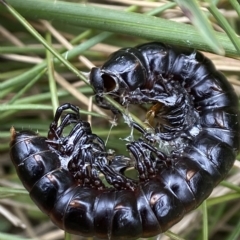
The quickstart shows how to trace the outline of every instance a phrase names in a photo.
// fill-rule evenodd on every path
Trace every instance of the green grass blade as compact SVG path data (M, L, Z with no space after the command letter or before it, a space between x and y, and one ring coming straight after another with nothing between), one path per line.
M36 83L45 72L45 70L43 70L38 73L40 74L37 74L35 78L34 78L16 94L7 104L12 104L18 99L29 89Z
M239 17L240 17L240 2L236 0L229 0L229 1L233 7L236 11Z
M0 240L36 240L38 239L30 238L25 238L18 236L15 235L2 233L0 231Z
M0 112L4 111L13 110L52 110L52 106L49 105L49 106L42 104L16 104L12 105L0 105Z
M209 199L206 200L207 204L208 207L216 204L221 204L219 203L230 201L235 199L239 199L240 198L240 194L238 193L229 193L229 194L218 197L213 198Z
M222 46L218 40L210 23L206 16L203 13L199 6L195 0L189 1L175 0L178 4L184 13L186 17L188 17L193 24L198 30L209 45L213 50L215 52L222 55L224 54L224 50L223 50Z
M60 54L50 46L40 34L24 19L16 10L9 5L5 3L4 3L7 8L29 32L41 42L56 58L73 72L81 79L87 84L88 84L88 82L85 76Z
M234 228L231 233L229 237L226 238L226 240L238 240L240 236L240 221L239 219L238 223Z
M208 240L208 212L207 207L206 200L202 203L203 219L203 240Z
M29 193L24 189L17 189L4 187L0 187L0 193L3 194L7 194L22 195L28 195Z
M185 240L172 232L168 230L169 231L167 231L163 234L167 236L171 239L174 240Z
M53 114L54 114L56 110L59 105L59 103L57 93L57 88L56 83L54 77L54 72L53 57L50 51L46 50L47 59L48 71L49 87L51 95L51 100L53 108ZM47 32L46 39L49 45L51 45L51 35L48 33Z
M239 193L240 193L240 187L237 186L231 183L224 180L221 182L221 185L229 188L230 189L234 190Z
M142 14L113 10L92 6L85 4L85 5L58 1L56 5L54 1L37 0L39 1L31 0L20 1L18 0L9 0L8 2L20 12L24 16L35 18L41 18L53 21L62 22L72 25L93 28L100 30L126 34L128 35L166 42L170 44L174 44L180 46L191 47L205 51L212 51L212 49L202 38L200 33L192 26L171 21ZM238 53L225 33L216 33L217 39L222 44L227 56L238 56Z
M71 240L71 234L70 234L66 232L65 233L64 240Z
M170 3L167 3L160 7L154 9L144 14L151 16L161 13L168 9L172 8L176 6L176 3L168 2Z
M218 22L222 27L232 42L236 49L238 53L239 55L240 53L240 40L237 36L235 32L232 28L228 22L220 12L216 6L210 1L212 0L204 0L209 3L208 10L209 8L209 10Z

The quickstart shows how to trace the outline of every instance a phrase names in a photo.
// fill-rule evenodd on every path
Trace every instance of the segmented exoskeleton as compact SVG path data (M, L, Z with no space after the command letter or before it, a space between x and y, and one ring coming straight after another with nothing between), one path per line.
M200 132L204 131L207 135L219 138L236 151L239 149L239 128L238 99L232 87L222 73L216 70L212 62L201 53L190 49L186 49L178 48L160 43L148 43L132 48L124 48L112 54L108 60L99 68L92 68L90 75L90 81L97 95L96 100L99 105L117 112L117 110L103 99L103 94L109 94L117 101L123 105L149 103L154 104L147 114L147 119L151 125L154 118L157 118L159 127L155 129L159 134L162 139L170 140L183 135L193 136L193 138Z
M239 148L239 121L237 96L224 76L215 69L212 63L201 54L191 50L178 49L158 43L151 43L115 52L101 68L93 68L90 75L90 81L96 91L98 104L115 112L118 111L104 100L103 94L110 94L123 105L149 103L153 105L145 116L154 130L150 137L158 136L161 140L172 143L172 150L170 154L166 154L156 147L143 128L134 123L134 127L143 133L143 138L126 144L131 156L126 157L122 154L118 156L110 157L101 138L93 134L89 124L81 120L77 108L70 104L60 106L51 125L47 138L38 135L32 131L16 131L12 128L11 157L20 178L33 200L43 212L47 213L55 224L68 232L85 236L94 236L105 239L136 239L140 237L151 237L165 231L182 219L185 214L198 206L207 198L214 188L226 175L232 166ZM138 179L130 179L124 175L124 170L133 164L139 175ZM112 187L106 187L99 177L99 171ZM66 108L74 111L64 116L58 125L58 121ZM70 124L73 128L65 137L63 133Z
M105 63L100 68L93 68L90 74L90 81L96 94L96 100L99 105L116 113L119 112L104 99L104 94L108 94L122 105L127 107L132 104L138 105L147 103L152 105L146 116L149 126L153 128L150 140L156 138L171 144L171 152L168 156L172 163L171 168L161 166L161 171L158 167L156 176L149 181L149 189L159 181L158 186L154 191L159 192L163 189L172 192L165 195L168 208L167 220L163 220L158 213L154 212L159 221L159 225L169 223L168 227L190 210L194 209L209 195L212 190L226 175L232 166L239 148L240 141L238 99L232 87L223 74L216 70L212 62L201 53L191 49L184 49L154 42L141 45L134 48L125 48L113 53ZM133 124L149 140L149 134L140 126ZM142 154L138 151L135 157ZM152 210L156 206L150 204ZM163 204L159 211L165 208Z
M51 124L47 138L40 136L32 130L25 130L16 133L14 128L11 129L12 135L10 154L18 175L26 189L28 190L32 199L43 212L49 215L52 221L59 227L69 232L85 236L95 236L106 239L122 239L129 236L129 240L141 235L141 229L140 218L135 220L135 209L132 213L130 202L125 202L130 196L132 202L137 186L137 182L122 175L123 171L130 166L130 159L120 155L113 158L112 155L107 153L102 139L92 133L89 123L81 120L79 114L78 108L70 104L64 104L57 109L54 120ZM99 171L104 175L109 184L113 185L113 188L107 188L99 177ZM74 111L65 115L62 119L60 125L58 122L63 112L68 109ZM71 124L72 128L71 132L64 137L63 131ZM131 229L133 226L138 228L135 232ZM118 221L120 217L123 221Z

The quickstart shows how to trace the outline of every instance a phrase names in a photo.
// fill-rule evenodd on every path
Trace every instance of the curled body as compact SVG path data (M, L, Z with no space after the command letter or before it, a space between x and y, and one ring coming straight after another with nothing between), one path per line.
M106 62L99 68L92 68L90 75L90 81L96 94L96 100L99 105L115 112L118 111L103 98L103 94L108 94L121 104L125 106L132 104L141 104L148 103L153 104L147 115L150 122L155 118L159 119L160 129L160 135L163 139L170 140L190 132L194 127L198 127L199 131L205 131L215 137L224 138L226 143L237 151L239 148L239 122L238 99L231 85L222 73L216 70L212 62L201 53L191 49L184 49L171 46L156 42L140 45L134 48L128 48L122 49L112 54Z
M119 112L103 98L105 94L109 95L123 106L128 107L132 104L141 105L146 103L152 105L146 115L146 119L153 131L152 136L171 144L173 150L168 156L172 163L172 172L181 172L181 178L189 187L183 188L184 184L180 185L176 183L175 187L181 189L184 196L189 196L188 206L193 209L206 199L216 185L226 176L233 164L240 147L239 117L238 98L233 88L224 75L216 69L212 62L201 53L192 49L180 48L157 42L153 42L140 45L133 48L125 48L113 53L105 63L100 67L93 68L90 74L90 82L94 89L97 103L104 108L109 109L115 113ZM175 181L170 176L177 180L167 167L166 173L171 179L168 184ZM183 208L179 207L182 211L180 215L190 210L183 204ZM146 137L148 133L139 126L137 127ZM179 203L184 201L184 197L177 196ZM185 171L180 170L181 163L186 167ZM204 179L209 183L197 184ZM169 208L174 208L174 204L169 202ZM178 217L170 214L173 218L169 222ZM209 182L207 177L200 174L209 175ZM195 183L190 187L191 180ZM162 171L159 176L163 175Z
M162 116L165 120L154 127L154 134L165 141L177 142L183 145L179 149L176 143L173 150L168 156L147 139L145 129L135 127L143 133L143 137L126 145L129 152L129 157L122 155L110 157L101 138L92 133L89 123L81 120L77 108L69 103L59 107L51 124L47 137L43 137L30 130L17 132L13 128L10 155L19 177L35 203L60 228L70 233L88 237L95 236L99 238L112 240L145 238L154 236L167 230L182 219L186 213L196 208L209 196L213 189L226 175L232 167L239 148L239 124L238 101L233 89L224 76L214 68L213 64L197 51L178 49L159 43L150 43L133 48L125 49L115 52L101 68L93 68L90 75L90 81L97 95L97 103L101 106L118 112L104 100L103 94L110 94L123 105L149 103L153 105L146 116L151 125L154 119L160 121ZM126 177L123 171L133 164L139 175L137 180ZM112 187L105 186L98 174L101 173ZM68 135L64 136L63 132L69 125L73 128ZM58 125L59 120L67 108L73 111L64 116Z

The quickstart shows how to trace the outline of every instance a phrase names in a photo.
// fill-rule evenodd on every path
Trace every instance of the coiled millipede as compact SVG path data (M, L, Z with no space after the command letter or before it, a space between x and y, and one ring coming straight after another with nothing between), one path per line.
M135 128L143 133L143 137L127 144L130 158L122 154L110 158L101 138L92 133L89 123L80 119L78 108L70 104L65 104L59 107L50 128L47 139L30 130L17 132L13 128L10 154L20 179L33 200L42 211L47 214L56 225L68 232L84 236L94 236L104 239L136 239L140 237L151 237L165 231L183 218L185 214L199 206L210 194L215 186L224 178L231 168L239 149L239 123L238 100L232 87L221 73L217 71L211 61L196 51L177 48L159 43L150 43L131 48L122 49L112 54L102 67L91 69L90 80L96 94L96 100L99 105L118 113L116 109L103 98L104 94L108 94L124 106L147 103L152 105L146 116L149 124L155 130L151 135L135 123ZM168 142L172 151L166 154L156 147L154 142L149 141L149 137ZM124 170L133 165L139 174L138 180L124 176ZM112 187L106 187L98 176L100 171ZM63 130L70 125L74 126L67 136L63 136ZM71 109L72 113L67 113L58 125L59 120L66 109Z

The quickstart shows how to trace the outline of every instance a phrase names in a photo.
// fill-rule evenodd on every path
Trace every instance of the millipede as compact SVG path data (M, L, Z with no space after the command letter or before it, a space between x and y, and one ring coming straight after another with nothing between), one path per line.
M95 237L108 240L147 238L163 233L183 218L185 214L196 208L209 196L216 185L222 181L232 167L240 146L238 98L232 87L223 74L216 70L212 62L201 53L192 49L179 48L161 43L153 42L130 48L121 49L112 54L101 67L92 68L89 78L95 93L97 105L118 114L118 110L104 99L106 93L127 109L130 105L151 105L146 113L146 121L151 130L150 132L133 121L132 126L143 135L140 138L127 143L126 147L129 152L129 157L123 154L113 155L108 152L102 139L92 132L90 124L81 119L78 107L69 103L61 105L57 110L46 138L31 130L18 131L11 129L10 155L19 177L30 196L42 212L46 213L57 226L67 232L87 237ZM134 167L138 173L138 179L132 179L124 174L129 167ZM159 140L171 147L169 151L163 151L158 145ZM110 186L106 186L99 174L102 174ZM65 129L71 128L68 134L64 135Z

